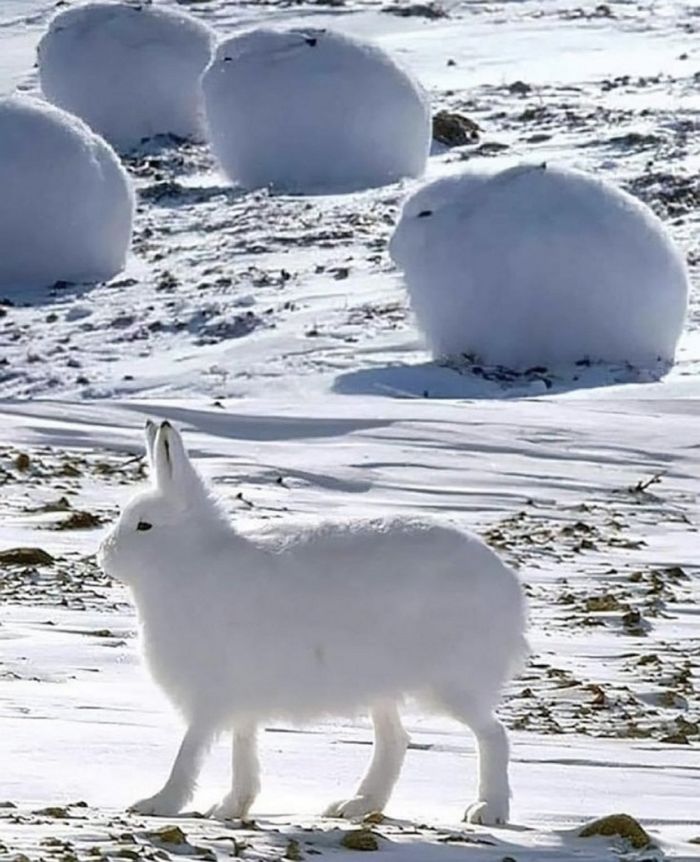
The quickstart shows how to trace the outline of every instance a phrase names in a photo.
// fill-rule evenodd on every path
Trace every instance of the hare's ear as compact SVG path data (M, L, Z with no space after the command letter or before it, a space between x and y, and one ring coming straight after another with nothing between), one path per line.
M158 429L158 425L149 418L146 422L144 430L146 448L147 462L152 476L155 476L155 467L154 458L155 442Z
M186 502L187 492L193 490L193 486L201 486L201 481L190 461L179 432L168 422L164 420L157 429L154 443L153 458L157 486L162 490Z

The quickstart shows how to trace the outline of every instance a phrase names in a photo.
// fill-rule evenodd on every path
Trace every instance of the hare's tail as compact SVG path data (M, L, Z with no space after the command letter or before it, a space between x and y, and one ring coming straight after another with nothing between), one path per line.
M532 649L527 639L524 635L520 635L516 642L511 662L509 666L509 675L511 679L519 675L525 668L528 657L531 655Z

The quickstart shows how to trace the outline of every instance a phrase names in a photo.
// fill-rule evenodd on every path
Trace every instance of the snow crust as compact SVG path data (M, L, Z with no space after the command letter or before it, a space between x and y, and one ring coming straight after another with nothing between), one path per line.
M54 17L38 48L39 73L42 90L50 101L79 116L119 149L128 149L155 135L170 134L189 139L200 139L202 135L201 95L198 80L210 60L214 41L213 31L205 24L179 11L143 4L89 3L60 13Z
M21 97L0 98L0 249L0 287L43 287L59 281L91 282L109 279L124 267L131 238L134 202L130 181L112 148L77 118L39 100Z
M427 96L419 85L380 47L330 30L312 29L271 30L262 28L223 41L202 80L211 147L230 180L249 188L268 186L298 192L342 192L383 185L406 176L418 176L424 172L430 141L430 112Z
M442 178L422 188L406 202L390 246L391 255L402 270L420 328L437 358L469 355L481 362L515 368L564 365L584 360L622 362L643 367L673 361L685 317L690 282L684 259L669 237L662 222L644 204L604 180L575 171L542 165L521 165L496 174L472 173Z

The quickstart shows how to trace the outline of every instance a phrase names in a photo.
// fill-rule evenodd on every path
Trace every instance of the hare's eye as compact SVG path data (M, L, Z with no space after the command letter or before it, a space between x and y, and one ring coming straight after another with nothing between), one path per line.
M418 213L418 218L425 218L431 216L433 212L432 210L423 210Z
M151 529L152 529L152 524L149 523L144 521L140 521L137 526L137 530L140 531L147 531Z

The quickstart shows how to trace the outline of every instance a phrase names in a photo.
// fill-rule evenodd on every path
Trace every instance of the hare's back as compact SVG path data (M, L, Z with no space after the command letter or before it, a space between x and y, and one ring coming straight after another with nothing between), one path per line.
M468 594L472 604L480 592L521 591L516 576L485 543L473 534L433 519L400 516L385 518L360 518L291 524L259 536L271 556L276 576L288 584L294 581L315 582L323 595L333 584L346 586L340 591L370 589L376 597L383 592L443 591L455 598L464 593Z
M270 690L277 692L280 679L293 678L298 668L304 667L306 697L316 676L325 696L335 680L342 684L336 699L368 704L383 692L421 692L451 680L468 680L475 690L496 692L522 651L525 610L523 591L515 573L483 542L467 532L427 520L396 518L329 522L312 525L302 532L295 524L263 542L268 551L269 578L262 605L257 601L256 641L259 661L261 644L270 644Z

